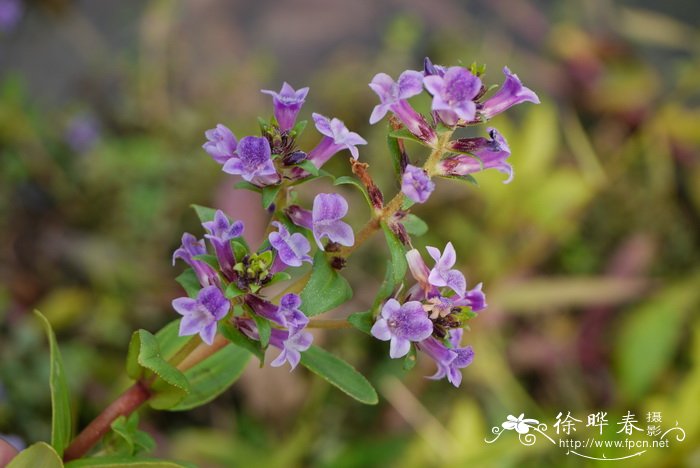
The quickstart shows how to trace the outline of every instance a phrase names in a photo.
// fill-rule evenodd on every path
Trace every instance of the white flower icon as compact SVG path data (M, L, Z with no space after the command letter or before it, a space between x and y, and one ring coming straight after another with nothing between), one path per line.
M502 423L502 427L506 430L515 430L520 434L526 434L529 432L531 425L535 425L539 424L539 421L534 419L524 419L524 412L517 417L510 415L507 416L507 421Z

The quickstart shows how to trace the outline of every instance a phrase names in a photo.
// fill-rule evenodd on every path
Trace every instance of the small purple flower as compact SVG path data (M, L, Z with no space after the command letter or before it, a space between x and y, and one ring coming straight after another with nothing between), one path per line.
M77 153L85 153L94 147L100 138L100 126L98 121L91 115L78 115L71 119L66 130L64 138L67 144Z
M270 344L282 350L280 354L269 364L274 367L281 367L287 361L291 367L290 372L299 364L301 357L300 353L307 350L311 346L313 339L313 335L308 332L302 331L295 333L291 333L284 330L274 329L271 331Z
M438 368L436 373L428 378L433 380L437 380L447 377L448 381L456 387L460 386L462 379L462 375L459 369L466 367L473 361L474 356L474 352L471 346L463 347L459 347L463 331L462 329L452 329L450 333L449 341L453 347L448 349L444 344L432 337L420 342L418 345L419 349L424 352L436 362Z
M370 124L375 124L385 116L388 111L392 111L395 115L412 134L431 144L436 142L437 137L434 131L420 114L415 111L407 101L408 98L418 95L423 91L423 77L422 73L408 69L402 73L396 83L388 74L380 73L374 76L369 86L380 98L380 103L374 108L369 120Z
M510 156L511 151L505 138L494 128L488 128L487 130L491 138L487 139L482 137L461 139L450 142L451 148L456 151L471 153L473 156L466 154L460 154L443 159L438 164L437 169L439 174L447 176L462 176L479 172L486 169L495 169L509 176L503 183L510 183L514 176L513 167L505 160Z
M437 65L433 64L431 60L427 56L424 59L424 66L423 75L426 76L434 75L443 76L447 70L445 66Z
M528 88L523 86L522 83L516 74L511 73L508 67L504 67L503 72L506 77L504 82L500 89L491 97L484 102L479 113L487 119L489 119L515 105L525 102L540 103L538 96L533 91Z
M262 137L247 136L241 139L233 156L224 164L223 169L224 172L235 175L241 175L243 179L249 182L257 182L261 185L267 185L276 183L279 179L271 157L271 149L268 140Z
M231 223L228 218L221 210L217 210L213 221L203 222L202 226L210 233L204 236L211 242L222 270L230 279L234 276L233 267L236 261L231 245L231 240L241 236L244 229L244 225L242 221L238 221Z
M269 90L261 90L262 93L273 96L274 115L279 125L280 131L284 132L292 129L296 121L297 116L304 102L309 90L308 86L295 91L287 82L284 82L279 93Z
M24 9L23 3L19 0L0 0L0 32L8 32L12 31L20 20Z
M434 247L428 246L426 248L431 257L435 260L436 264L430 272L428 279L429 283L437 287L450 287L460 298L465 294L466 286L466 281L464 275L459 271L452 268L456 262L456 254L452 243L448 242L442 254L441 255L440 250Z
M179 258L186 262L194 271L200 283L204 287L214 285L219 285L220 281L217 273L211 266L204 262L193 257L206 254L206 248L203 240L199 240L193 235L185 232L182 237L182 241L181 245L173 254L172 261L174 266L176 259Z
M383 341L390 341L390 358L399 358L404 356L410 351L410 341L419 342L429 337L433 331L433 324L425 312L421 303L416 301L407 302L402 305L396 300L392 298L385 303L380 316L371 329L371 333L374 337Z
M271 232L268 237L271 245L277 251L279 259L287 266L296 267L301 266L304 261L312 263L312 259L308 254L311 248L309 242L304 235L298 233L290 234L286 227L278 221L272 223L278 230L278 232Z
M435 185L424 170L415 166L408 164L403 174L402 179L401 191L411 200L416 203L424 203L435 189Z
M429 75L424 77L424 83L427 90L433 95L432 108L447 125L455 125L460 120L468 122L474 120L476 115L476 106L474 99L478 94L481 88L481 80L464 67L449 67L443 76L437 75Z
M229 159L233 158L238 144L236 137L229 128L221 124L217 124L216 128L205 131L205 135L208 140L203 146L206 152L218 163L224 165Z
M468 306L474 312L479 312L487 307L485 295L482 290L483 283L478 283L475 287L468 291L462 296L453 301L456 306Z
M338 152L344 149L349 150L353 158L357 160L359 156L357 145L364 145L368 142L358 134L354 132L349 131L343 122L336 118L330 119L318 113L312 114L317 130L324 136L316 147L308 153L307 158L310 161L318 168L322 167L330 158Z
M280 304L277 312L284 318L285 324L284 326L288 329L291 335L293 335L305 328L309 321L303 312L299 309L301 305L301 299L297 294L289 293L283 296L280 300Z
M252 310L255 314L268 320L282 327L286 327L287 325L286 319L280 307L258 296L251 294L245 295L245 302Z
M212 345L217 327L217 322L226 316L230 307L230 303L216 286L210 286L200 290L196 299L184 297L173 300L172 305L176 312L183 316L180 325L179 332L179 336L187 336L198 334L205 343Z
M321 242L322 238L327 236L330 241L338 243L345 246L352 246L354 243L354 234L352 228L348 224L340 220L348 213L348 205L345 199L339 194L328 194L323 193L316 195L314 200L312 214L312 231L315 239L320 249L324 249Z

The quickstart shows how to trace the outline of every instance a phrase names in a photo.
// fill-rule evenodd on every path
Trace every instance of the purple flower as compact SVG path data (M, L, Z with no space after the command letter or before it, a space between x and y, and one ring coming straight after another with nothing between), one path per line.
M13 30L21 18L24 8L22 2L19 0L0 0L0 31L5 32L9 32Z
M242 235L244 228L243 222L239 221L231 223L227 217L221 210L217 210L213 221L203 222L202 226L210 233L205 236L211 243L214 248L217 258L222 270L230 278L234 277L233 267L236 261L231 245L231 240Z
M402 73L396 83L388 74L380 73L374 76L369 86L380 97L380 103L374 108L369 120L370 124L375 124L385 116L390 109L410 132L428 143L435 143L437 137L434 131L420 114L415 111L406 100L421 93L423 89L423 76L419 71L407 70Z
M311 161L318 169L338 152L344 149L348 149L354 159L358 159L359 153L356 145L364 145L368 142L358 134L354 132L349 131L343 122L336 118L330 119L318 113L312 114L317 130L324 136L317 146L308 153L307 159Z
M449 341L453 348L447 348L444 344L432 337L420 342L418 345L419 349L424 352L436 362L438 368L436 374L427 378L437 380L447 377L448 381L456 387L460 386L462 379L462 375L459 369L466 367L473 361L474 353L471 346L463 347L459 347L463 331L462 329L454 329L450 331L450 336Z
M291 367L290 371L294 369L299 363L301 357L300 353L307 350L311 345L314 337L308 332L302 331L295 333L291 333L284 330L274 329L271 331L270 344L282 350L280 354L269 364L274 367L281 367L287 361Z
M421 255L417 249L412 249L406 253L406 259L412 275L417 282L419 287L424 291L422 295L413 294L413 291L409 292L409 296L411 299L416 298L421 300L427 296L435 296L439 294L438 288L429 283L428 279L430 272Z
M182 237L182 241L181 245L173 254L172 260L174 266L176 259L179 258L186 262L194 271L200 283L203 287L220 284L219 278L216 272L211 266L204 262L193 257L206 254L206 248L203 240L199 240L193 235L185 232Z
M280 131L284 132L293 128L298 114L304 102L309 90L308 86L295 91L287 82L284 82L279 93L269 90L261 90L262 93L273 96L274 115L279 125Z
M433 324L426 314L421 303L416 301L407 302L402 305L396 300L392 298L385 303L380 316L371 329L371 333L374 337L383 341L390 341L390 358L401 358L409 352L411 341L418 342L427 339L433 332Z
M245 302L252 310L255 314L268 320L282 327L286 327L286 319L281 310L280 307L262 298L252 294L245 295Z
M432 108L447 125L454 125L460 120L468 122L474 120L476 115L476 105L474 100L481 88L481 80L466 69L461 67L449 67L443 76L437 75L429 75L424 77L424 83L427 90L433 95Z
M491 138L487 139L482 137L461 139L450 142L451 149L461 152L468 152L474 155L460 154L443 159L438 163L437 170L440 175L451 176L462 176L479 172L486 169L495 169L509 176L503 183L511 182L514 175L512 166L505 160L510 156L511 151L504 137L494 128L487 129Z
M203 146L206 152L218 163L224 165L229 159L233 158L238 144L236 137L229 128L221 124L217 124L216 128L205 131L205 135L208 140Z
M231 158L224 164L223 169L224 172L235 175L241 175L244 180L262 185L268 185L276 183L279 179L271 157L271 149L268 140L262 137L247 136L241 139L236 150Z
M426 76L434 75L443 76L447 70L444 66L438 65L433 64L431 60L427 56L424 59L424 66L423 75Z
M515 105L525 102L540 103L538 96L533 91L528 88L523 86L517 75L511 73L508 67L504 67L503 72L506 77L504 82L500 89L491 97L484 102L479 113L487 119L489 119Z
M293 335L305 328L309 321L303 312L299 309L301 305L301 299L297 294L289 293L283 296L280 300L280 304L277 312L284 318L285 324L284 326L288 329L291 335Z
M65 133L65 140L72 150L78 153L85 153L94 147L100 138L100 126L97 120L93 117L89 115L80 115L71 119Z
M466 281L464 275L459 271L455 269L451 269L456 262L456 254L452 243L448 242L442 254L441 255L440 250L434 247L428 246L426 248L431 257L435 260L436 264L430 272L428 279L429 283L437 287L449 287L460 297L465 294L466 286Z
M403 174L402 179L401 191L412 201L418 203L424 203L435 189L435 185L424 170L415 166L408 164Z
M304 261L312 263L312 259L308 254L311 248L309 242L304 235L298 233L290 234L284 225L276 221L272 223L278 230L278 232L271 232L268 237L271 245L278 252L278 257L285 266L297 267L301 266Z
M210 345L212 344L216 333L217 322L226 316L230 307L230 303L216 286L209 286L199 291L196 300L186 297L178 298L172 301L172 305L176 312L183 316L180 324L179 333L180 336L186 336L193 335L198 333L203 341Z
M348 209L348 205L345 199L339 194L326 194L322 193L317 195L314 200L312 214L312 231L319 248L323 250L321 241L325 236L331 241L346 246L352 246L354 243L354 234L352 228L346 223L340 220L347 214Z
M475 287L470 290L466 291L464 295L453 301L456 306L468 306L474 312L479 312L487 307L485 295L482 290L483 283L478 283Z

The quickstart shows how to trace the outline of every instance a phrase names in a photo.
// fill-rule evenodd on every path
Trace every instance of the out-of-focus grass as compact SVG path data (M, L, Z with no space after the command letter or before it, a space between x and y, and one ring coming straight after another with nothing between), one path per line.
M525 413L551 425L560 410L582 419L591 412L608 411L612 425L625 412L662 411L666 428L677 422L687 431L685 440L635 459L640 466L692 466L700 458L697 397L700 393L700 166L699 55L696 26L661 14L604 4L599 8L541 11L524 2L518 11L540 28L523 31L497 1L476 16L453 4L456 19L473 28L433 27L435 19L409 13L390 20L379 48L343 46L306 76L312 90L306 110L338 116L370 141L372 151L362 152L383 189L394 191L381 127L367 128L366 119L376 99L365 85L378 70L395 76L406 68L417 68L426 52L438 63L487 62L489 82L501 82L500 66L507 63L543 100L540 106L525 106L492 121L510 142L516 178L506 186L500 173L478 174L479 187L442 181L428 206L414 208L432 227L416 246L454 244L470 285L484 280L489 305L466 335L478 354L460 389L422 379L434 371L426 361L407 374L387 358L386 346L359 334L342 332L325 342L370 375L383 397L379 407L363 408L299 370L282 385L289 395L263 392L266 382L281 375L251 369L242 382L216 402L189 414L144 413L141 425L163 442L160 454L192 460L204 466L579 466L585 463L544 442L525 448L508 433L491 446L483 441L510 414ZM268 56L246 57L224 69L197 68L192 49L174 47L180 12L166 2L150 2L140 18L138 53L127 69L117 98L100 96L57 110L36 102L20 78L4 76L0 91L0 306L3 339L0 343L0 432L18 434L30 441L48 437L48 391L36 383L45 380L48 364L40 331L27 312L39 307L57 328L79 422L84 423L120 389L124 351L132 327L155 329L173 317L168 302L179 293L168 259L183 230L200 233L188 203L241 205L240 196L216 187L231 184L200 149L203 130L222 120L240 136L255 131L255 114L268 103L256 90L286 76ZM100 141L85 154L74 153L62 139L71 116L86 108L99 117L103 129ZM382 257L380 241L362 249L367 258L346 271L355 286L357 311L370 298L376 282L367 279ZM360 222L367 213L357 209L350 215ZM311 130L305 137L309 147L316 142ZM341 157L332 166L347 171Z

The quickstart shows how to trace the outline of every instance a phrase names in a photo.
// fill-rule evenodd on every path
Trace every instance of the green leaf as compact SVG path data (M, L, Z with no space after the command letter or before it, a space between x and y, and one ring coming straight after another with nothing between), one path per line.
M282 187L281 185L274 185L270 186L267 186L262 189L262 202L263 208L267 210L271 206L275 200Z
M200 255L196 255L192 257L193 259L201 261L207 264L216 270L218 270L220 267L217 257L215 255L207 254L202 254Z
M308 121L306 120L300 120L302 121L298 121L292 129L291 132L294 136L295 137L297 137L302 134L307 125Z
M368 311L360 312L353 313L348 316L347 321L359 330L369 335L374 322L373 315L373 310Z
M408 234L415 236L422 236L428 231L428 227L427 223L417 216L413 214L409 214L401 221L405 228Z
M200 289L202 289L196 274L192 268L188 268L174 279L182 286L188 296L192 298L196 297Z
M65 373L64 374L63 363L54 332L48 320L37 310L33 311L41 321L45 330L49 342L50 356L50 378L49 383L51 395L52 417L51 444L58 454L62 455L64 450L70 442L71 438L71 420L70 401Z
M387 264L385 272L385 276L381 286L375 297L371 311L375 316L378 315L379 307L385 300L392 296L396 284L393 279L393 269L391 261L387 261Z
M291 279L291 275L288 273L283 271L274 274L271 279L270 282L265 285L267 287L280 282L287 281Z
M247 244L241 236L238 240L232 240L231 243L235 258L238 263L243 259L243 257L249 253L249 248Z
M456 175L450 176L439 176L446 179L455 180L457 181L469 183L478 186L478 182L471 174L467 174L467 175L460 176Z
M195 204L190 205L195 211L201 223L213 221L217 210L213 208L206 207Z
M367 379L353 368L349 363L316 346L311 346L309 349L301 353L301 364L311 371L318 375L350 396L362 403L372 405L378 403L378 397L375 390Z
M402 171L401 162L403 158L400 146L397 138L387 135L387 144L391 157L392 165L397 180L400 181L402 176Z
M61 457L54 448L44 442L39 442L32 445L19 453L5 468L60 468L64 467Z
M404 279L408 266L406 258L406 249L402 243L385 222L382 222L382 228L385 234L387 245L390 251L393 277L394 284L400 284Z
M302 302L301 309L307 316L314 316L335 308L349 300L352 296L352 289L345 279L329 264L324 251L318 250L315 255L314 259L312 272L308 282L300 294Z
M417 137L411 133L408 129L404 128L400 128L402 129L390 131L388 135L393 138L398 139L406 139L414 141L422 145L426 145L426 143L422 141Z
M314 176L318 176L319 174L319 168L318 168L309 160L304 160L296 165L300 167Z
M335 179L334 185L352 185L359 189L367 203L371 210L373 208L372 203L367 192L365 188L356 178L349 176L342 176Z
M170 411L179 411L192 409L210 402L230 387L242 374L250 358L251 354L246 350L233 344L228 344L220 350L186 371L185 375L190 385L190 390L186 397L173 407L167 409Z
M122 415L117 418L111 425L112 431L107 435L106 444L109 448L111 453L129 456L134 456L140 453L150 453L155 447L155 442L151 436L147 433L138 429L139 416L137 412L133 412L128 418Z
M106 468L196 468L196 465L188 463L185 464L171 461L145 457L104 456L106 457L101 457L85 458L68 462L64 468L91 468L95 467Z
M254 355L259 359L261 366L264 362L264 351L259 342L251 339L244 334L237 328L230 323L221 321L219 324L219 332L233 344L242 348Z
M187 379L183 373L165 360L162 354L156 337L145 330L138 330L133 333L129 347L127 359L127 373L130 378L137 380L154 374L158 377L151 386L153 394L148 403L155 409L167 409L174 406L187 395L190 389Z
M268 346L271 333L271 327L270 322L266 319L254 313L251 315L256 324L260 340L260 344L264 349Z
M245 291L242 291L236 284L232 282L227 287L224 294L226 298L231 299L239 296L245 294Z
M261 193L261 188L249 182L245 181L240 181L234 184L234 188L238 189L242 189L252 191L257 193Z
M227 389L239 378L250 356L248 352L237 346L230 344L221 349L206 359L184 372L189 384L189 394L174 406L166 409L172 411L179 411L200 406L210 401ZM192 337L186 336L182 337L178 335L179 320L173 320L156 334L162 355L166 359L172 358Z

